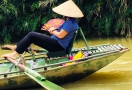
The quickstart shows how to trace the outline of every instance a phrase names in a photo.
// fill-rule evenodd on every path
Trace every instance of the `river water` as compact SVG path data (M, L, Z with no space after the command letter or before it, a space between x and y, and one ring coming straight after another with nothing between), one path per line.
M61 86L67 90L132 90L132 50L131 52L132 46L132 39L130 38L118 38L114 37L116 38L103 38L91 39L87 39L89 46L101 44L120 44L124 46L129 48L130 50L117 59L116 60L105 67L96 72L89 76L81 80L71 83L66 84ZM78 41L74 43L74 47L80 48L78 47L83 47L85 46L85 42L84 44L83 40L78 40ZM43 88L39 87L38 88L34 88L26 89L24 90L43 90ZM11 51L6 51L0 50L0 55L6 53ZM1 45L3 45L2 43ZM22 90L21 88L20 90Z

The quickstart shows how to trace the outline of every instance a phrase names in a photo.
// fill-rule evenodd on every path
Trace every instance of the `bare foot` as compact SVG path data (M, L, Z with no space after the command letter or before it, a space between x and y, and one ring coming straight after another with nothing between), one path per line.
M14 52L7 54L1 56L1 57L6 58L6 57L16 60L18 55L18 54L15 50Z
M15 51L15 50L17 46L15 45L5 45L2 47L8 48L13 51Z

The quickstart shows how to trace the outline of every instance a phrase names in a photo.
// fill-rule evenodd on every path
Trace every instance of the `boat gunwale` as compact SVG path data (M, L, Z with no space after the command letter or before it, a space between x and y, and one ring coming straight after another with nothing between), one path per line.
M65 63L71 63L71 62L75 62L75 61L82 61L74 64L79 64L79 63L82 63L85 60L86 62L88 60L91 61L94 58L96 57L96 58L99 57L100 58L99 56L102 56L103 57L102 55L104 55L106 56L110 54L113 54L113 53L123 53L123 52L126 52L127 50L124 50L123 52L120 52L120 50L113 50L113 51L110 51L106 53L106 52L100 54L96 54L91 56L85 57L84 58L76 59L77 60L65 61L65 62L60 62L60 63L50 64L45 66L41 66L42 67L32 68L32 70L41 69L41 68L47 68L47 67L56 66L56 65L61 65ZM9 74L19 73L24 71L12 71L12 72L0 73L0 75L9 75ZM66 66L55 67L55 68L52 68L50 69L51 70L51 69L62 68L62 67L66 67ZM48 71L48 70L45 70L45 71ZM91 59L91 60L88 59ZM91 58L92 58L92 59ZM73 65L73 64L72 64ZM69 66L70 66L70 65Z

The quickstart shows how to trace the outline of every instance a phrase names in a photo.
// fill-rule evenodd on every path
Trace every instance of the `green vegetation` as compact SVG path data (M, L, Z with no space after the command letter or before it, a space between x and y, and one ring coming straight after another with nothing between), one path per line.
M0 35L1 41L6 42L4 43L9 43L12 41L19 40L27 34L28 32L33 31L42 32L40 29L42 25L50 19L56 17L62 17L52 12L52 8L65 1L66 0L44 0L40 1L36 0L1 0L0 3ZM79 22L80 28L81 26L85 34L86 35L90 37L101 36L99 37L106 36L120 36L131 37L131 32L132 14L131 16L132 9L131 4L132 6L132 1L130 0L75 0L73 1L77 4L84 14L84 17L78 20Z

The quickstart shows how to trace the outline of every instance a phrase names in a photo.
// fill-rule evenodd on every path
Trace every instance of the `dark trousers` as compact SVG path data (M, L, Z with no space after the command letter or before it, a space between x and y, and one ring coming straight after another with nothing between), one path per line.
M33 44L32 43L41 47L47 50L48 51L52 51L50 52L54 51L58 51L63 50L65 49L54 39L47 35L41 33L35 32L29 32L23 39L19 41L17 45L16 52L19 52L17 53L21 54L31 45L29 44Z

